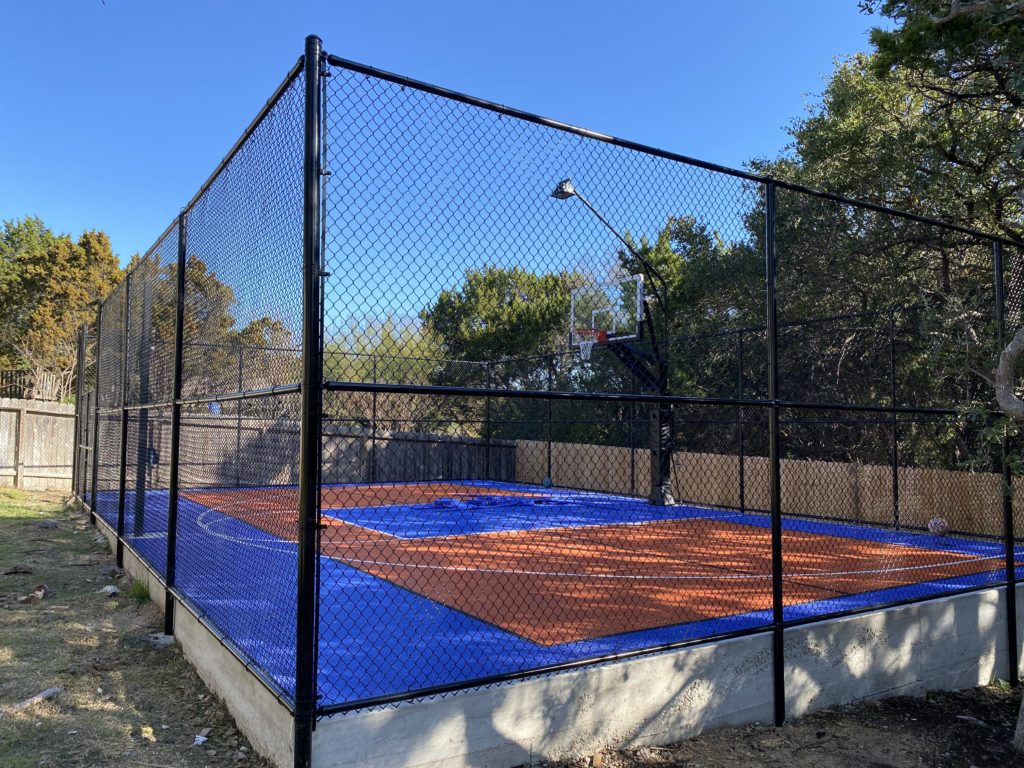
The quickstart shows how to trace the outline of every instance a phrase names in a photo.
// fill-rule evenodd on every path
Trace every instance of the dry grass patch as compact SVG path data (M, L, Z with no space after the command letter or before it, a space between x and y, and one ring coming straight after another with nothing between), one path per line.
M145 589L117 570L104 538L89 524L86 516L57 495L0 489L0 648L0 711L52 687L63 689L58 696L0 718L0 753L4 768L155 765L176 768L236 766L265 767L271 764L255 756L219 700L206 688L184 658L178 645L157 649L146 638L163 627L159 611L149 600ZM117 585L122 592L111 599L98 591L109 583ZM195 736L208 727L211 731L205 745L193 746ZM41 583L47 587L44 598L24 601Z

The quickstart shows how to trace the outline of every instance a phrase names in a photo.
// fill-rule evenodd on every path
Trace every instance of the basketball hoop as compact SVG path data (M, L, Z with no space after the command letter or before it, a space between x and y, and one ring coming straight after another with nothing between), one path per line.
M575 332L579 349L580 357L581 361L589 361L593 347L598 342L602 343L607 341L607 331L599 329L589 328L576 328Z

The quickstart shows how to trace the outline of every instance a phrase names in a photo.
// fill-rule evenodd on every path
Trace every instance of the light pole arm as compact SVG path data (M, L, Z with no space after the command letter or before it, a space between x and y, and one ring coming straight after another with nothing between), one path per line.
M670 345L668 332L669 323L667 283L661 273L636 250L573 185L570 178L566 178L557 185L550 197L561 200L578 197L591 212L625 247L642 268L647 276L657 283L660 289L657 293L662 316L662 339L660 345L655 338L654 323L649 306L645 300L643 307L644 319L652 334L653 350L657 366L658 395L668 396L670 375L669 362ZM675 505L672 489L672 455L674 447L674 421L672 403L662 400L657 406L656 435L652 436L656 445L651 466L651 488L650 503L660 505Z
M621 235L618 231L591 203L583 194L575 189L575 195L596 217L627 249L634 258L638 261L645 271L660 284L661 290L658 297L663 312L667 310L667 284L661 273L642 256L637 251L631 243Z

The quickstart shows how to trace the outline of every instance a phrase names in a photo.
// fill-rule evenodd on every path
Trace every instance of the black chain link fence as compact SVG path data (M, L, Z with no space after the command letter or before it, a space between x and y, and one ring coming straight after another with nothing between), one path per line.
M1016 581L1012 540L1022 535L1011 493L1021 478L1020 437L992 409L990 373L1005 337L1024 321L1024 250L983 235L632 145L327 57L313 94L298 67L183 215L107 300L83 343L76 492L274 691L307 717L426 696L714 637L723 637ZM303 162L311 123L323 131L312 165ZM303 423L319 429L319 456L302 448ZM312 367L320 392L303 391L304 361ZM1006 292L1005 328L996 295L999 280Z
M79 417L78 495L118 534L120 541L166 583L174 596L225 637L227 642L275 691L287 696L294 686L296 548L291 538L247 547L245 513L263 507L272 518L294 526L296 512L297 398L301 353L296 327L301 317L302 140L304 79L296 68L257 121L182 214L103 303L97 328L86 329ZM209 489L253 490L243 501L203 501Z

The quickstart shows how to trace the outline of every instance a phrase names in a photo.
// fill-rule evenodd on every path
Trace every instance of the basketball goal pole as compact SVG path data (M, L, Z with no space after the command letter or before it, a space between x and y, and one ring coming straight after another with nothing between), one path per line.
M660 272L637 251L634 247L594 206L573 184L569 177L559 182L550 196L555 199L566 200L574 197L580 200L601 223L608 230L616 237L640 266L647 278L657 285L656 295L661 313L661 342L654 332L654 324L645 302L644 317L652 336L659 396L666 397L669 392L669 376L668 293L667 284ZM672 454L674 446L674 417L671 403L660 401L652 425L651 443L654 447L651 465L651 489L649 500L654 505L672 505L676 503L672 492L671 473Z

